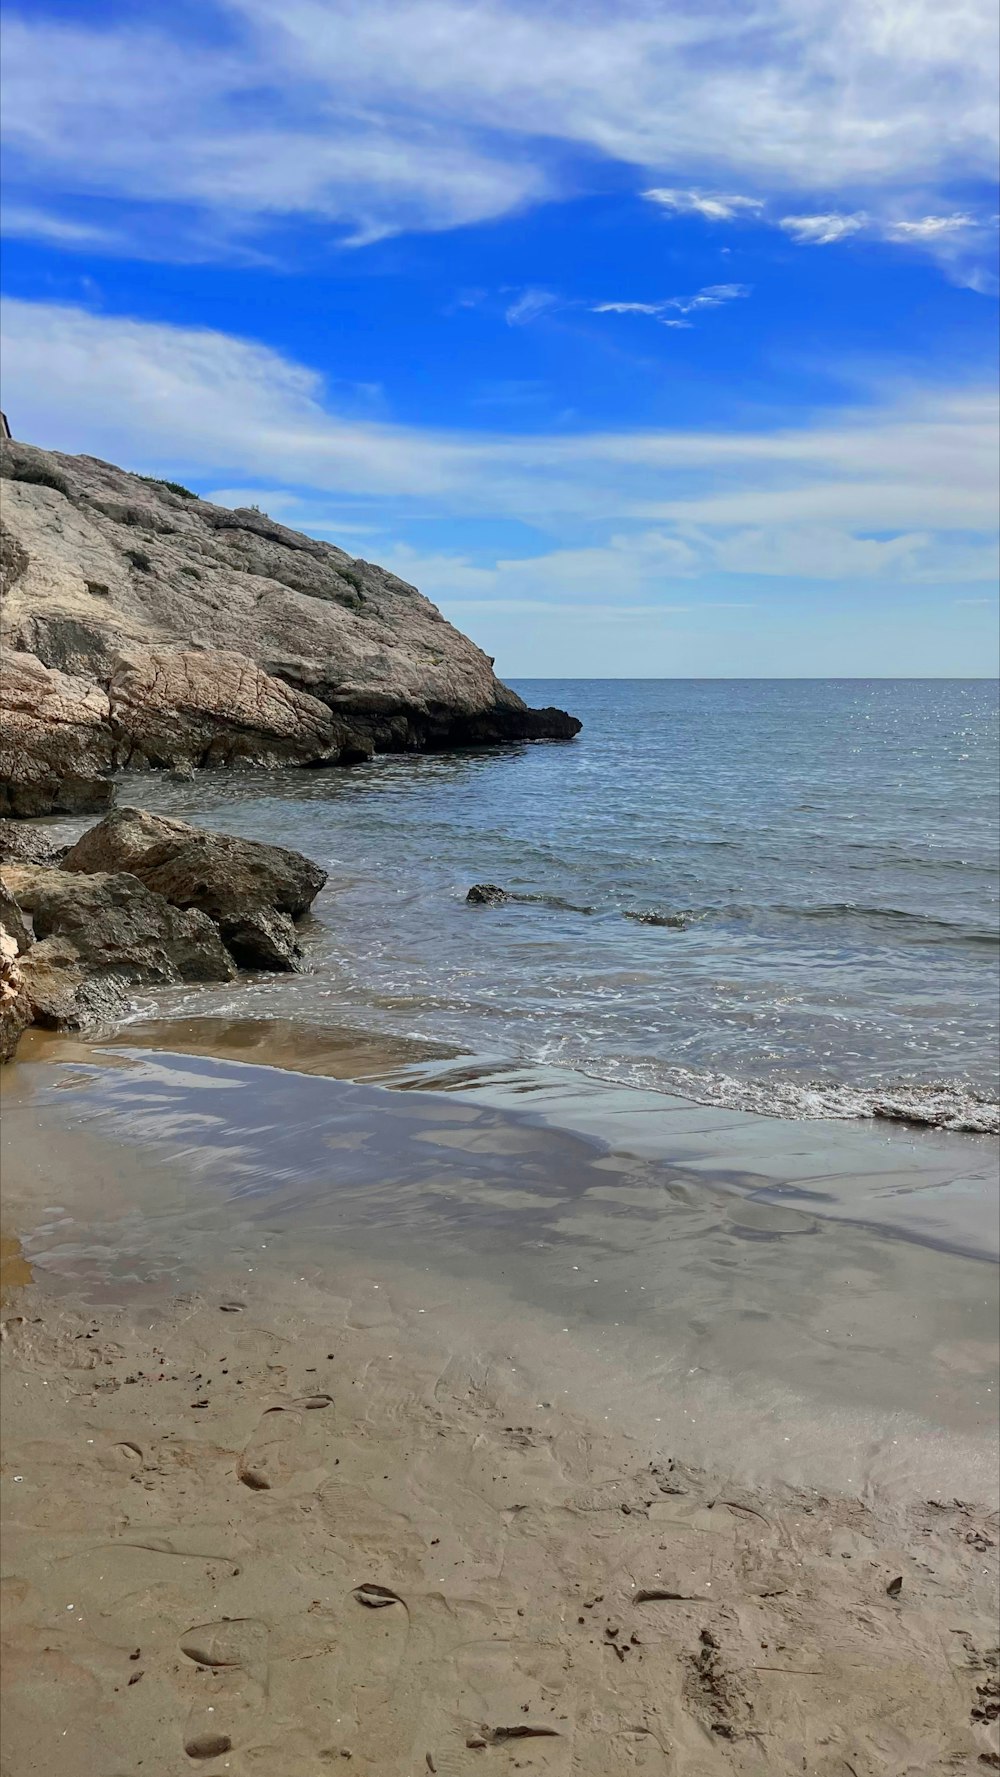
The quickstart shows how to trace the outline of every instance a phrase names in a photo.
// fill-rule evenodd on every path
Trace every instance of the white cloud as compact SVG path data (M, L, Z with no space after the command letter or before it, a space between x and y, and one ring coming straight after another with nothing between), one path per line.
M553 293L544 289L532 287L524 290L506 307L504 318L509 326L519 326L528 324L559 303L559 298Z
M505 560L485 572L504 574L503 596L552 596L557 585L576 598L624 595L634 603L673 580L744 574L953 584L985 577L996 526L997 450L996 399L991 390L872 392L868 406L798 427L503 435L397 426L338 413L318 375L269 349L219 333L99 315L66 306L10 301L3 310L4 403L16 436L241 495L259 486L258 504L297 497L294 520L324 529L347 502L345 533L366 522L401 535L414 516L528 520L551 540L541 567ZM499 596L495 578L476 588Z
M95 195L159 211L180 253L189 229L215 231L221 251L289 216L340 228L359 242L402 228L447 228L504 214L586 183L595 154L640 169L658 203L721 221L753 216L759 199L730 192L735 176L771 196L814 190L818 168L830 194L944 190L950 180L993 176L997 149L995 0L855 0L763 0L749 8L712 0L695 7L554 0L204 0L200 8L153 9L154 27L128 11L99 23L66 21L22 2L8 11L3 60L7 187L11 201L49 208L49 200Z
M942 237L952 236L977 226L976 219L967 213L959 213L945 216L930 215L917 219L885 223L883 232L886 239L904 243L915 242L922 243L939 241Z
M779 227L797 242L804 245L826 245L845 239L863 230L868 226L869 218L862 213L850 214L827 213L815 215L791 215L780 218Z
M735 220L741 215L753 215L762 211L764 207L763 201L738 195L687 191L668 188L653 188L641 194L648 200L679 214L697 214L710 221Z
M122 244L121 237L98 225L60 216L31 206L14 204L4 207L0 215L3 234L9 237L47 241L61 246L80 247L106 247Z
M597 313L609 313L624 314L633 313L648 316L658 316L662 311L663 304L649 303L634 301L614 301L595 305L592 312Z
M667 298L655 303L632 301L610 301L592 306L592 313L635 314L656 319L660 324L673 328L690 328L693 324L682 317L696 311L719 307L728 302L750 296L751 286L739 283L707 286L693 296ZM677 316L668 315L668 310L677 310Z

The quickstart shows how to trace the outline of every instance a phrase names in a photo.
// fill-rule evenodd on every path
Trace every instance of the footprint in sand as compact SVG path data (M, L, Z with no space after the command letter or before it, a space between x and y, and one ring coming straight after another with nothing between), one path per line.
M213 1759L237 1746L264 1708L268 1685L268 1626L256 1618L222 1620L194 1626L181 1638L180 1648L195 1670L191 1676L198 1692L189 1713L183 1737L184 1750L192 1761Z
M325 1394L315 1394L277 1403L265 1411L256 1429L237 1462L237 1476L243 1484L254 1491L270 1490L290 1478L299 1465L299 1437L306 1412L325 1409L332 1405L332 1397Z

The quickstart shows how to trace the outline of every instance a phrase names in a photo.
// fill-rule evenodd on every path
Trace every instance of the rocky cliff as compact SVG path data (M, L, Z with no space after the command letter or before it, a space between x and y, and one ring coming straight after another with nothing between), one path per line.
M0 453L0 569L2 573L3 745L0 763L0 812L24 815L98 807L110 797L109 774L134 767L347 764L380 751L420 750L541 739L571 739L581 724L561 710L532 710L493 674L491 661L416 590L385 570L288 528L255 509L229 510L200 500L176 484L139 477L90 457L72 457L5 440Z

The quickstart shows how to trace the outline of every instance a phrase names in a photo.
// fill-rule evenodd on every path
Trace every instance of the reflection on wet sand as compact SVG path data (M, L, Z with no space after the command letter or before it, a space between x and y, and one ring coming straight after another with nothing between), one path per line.
M967 1141L786 1127L758 1119L608 1090L606 1098L555 1073L523 1077L422 1052L368 1054L361 1065L408 1091L333 1076L347 1056L346 1040L306 1050L312 1073L136 1044L135 1031L106 1050L69 1045L59 1068L20 1065L8 1093L8 1174L22 1198L35 1128L43 1122L49 1156L66 1156L58 1213L21 1210L26 1249L35 1266L105 1299L132 1284L198 1288L212 1267L283 1262L328 1279L348 1260L424 1275L440 1316L442 1299L469 1341L488 1343L515 1313L525 1342L555 1340L556 1362L591 1406L635 1422L668 1406L682 1419L686 1455L716 1462L734 1437L751 1439L758 1472L788 1471L788 1418L795 1419L795 1475L825 1485L869 1475L927 1477L940 1456L975 1480L989 1460L997 1273L974 1255L991 1218L987 1155L972 1172ZM258 1054L259 1029L230 1033L230 1049Z

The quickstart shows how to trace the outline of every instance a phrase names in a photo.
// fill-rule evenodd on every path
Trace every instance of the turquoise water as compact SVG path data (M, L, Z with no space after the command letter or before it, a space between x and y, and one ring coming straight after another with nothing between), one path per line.
M355 770L236 776L204 772L189 786L156 776L123 784L119 797L308 852L332 873L308 931L310 974L197 994L184 1009L298 1017L447 1042L520 1061L547 1060L607 1078L790 1115L865 1113L903 1082L920 1090L909 1102L933 1121L977 1124L977 1095L996 1099L998 976L998 687L991 681L591 681L518 683L526 699L568 707L585 722L577 742L414 758L383 758ZM486 879L522 897L496 908L465 905L467 887Z

